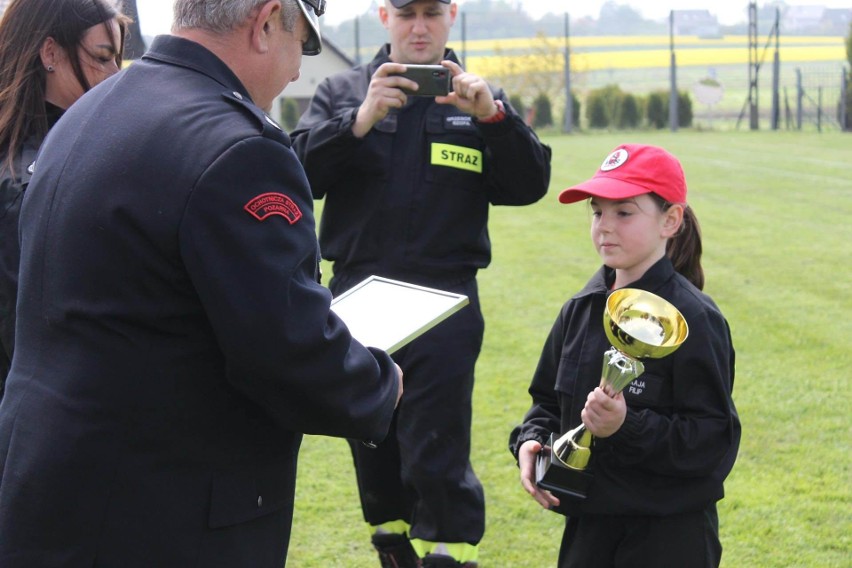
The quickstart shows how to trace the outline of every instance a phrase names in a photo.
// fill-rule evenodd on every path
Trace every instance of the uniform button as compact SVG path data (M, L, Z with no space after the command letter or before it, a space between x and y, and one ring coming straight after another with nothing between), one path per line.
M242 100L243 100L243 96L238 92L234 91L233 94L237 99Z
M257 506L260 508L263 504L263 500L262 496L258 496L257 502Z

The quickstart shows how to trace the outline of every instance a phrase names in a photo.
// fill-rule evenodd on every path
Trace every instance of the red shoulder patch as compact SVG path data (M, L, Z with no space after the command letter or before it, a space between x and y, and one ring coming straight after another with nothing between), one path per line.
M280 193L264 193L250 200L243 208L259 221L264 221L272 215L278 215L286 218L291 225L302 219L302 213L297 205L292 199L285 195Z

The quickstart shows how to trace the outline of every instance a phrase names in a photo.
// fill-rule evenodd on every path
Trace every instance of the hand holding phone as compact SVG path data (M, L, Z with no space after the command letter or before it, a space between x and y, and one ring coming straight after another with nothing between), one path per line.
M425 65L407 64L405 73L398 74L417 83L419 88L415 91L403 88L402 91L409 95L418 96L444 96L449 95L451 75L448 69L440 65Z

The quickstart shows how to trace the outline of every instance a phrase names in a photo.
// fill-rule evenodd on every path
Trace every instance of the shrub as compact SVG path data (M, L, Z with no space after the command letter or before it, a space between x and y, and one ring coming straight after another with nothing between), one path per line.
M620 104L623 97L623 93L617 85L610 85L590 91L587 98L586 115L590 128L606 128L616 123L618 116Z
M629 93L624 93L621 99L620 109L618 113L618 120L617 124L619 129L632 129L638 127L641 122L641 118L640 105L638 99L633 95Z
M509 97L509 102L511 106L517 113L520 117L525 117L526 111L523 101L520 95L513 95Z
M664 91L656 91L649 94L647 102L646 113L648 124L652 127L658 129L664 128L668 123L668 92Z
M689 93L685 91L679 91L678 96L678 111L677 115L678 119L678 126L681 127L687 128L692 126L693 118L692 102Z
M650 126L659 129L665 128L669 123L669 105L670 95L669 91L656 91L649 94L646 115ZM678 99L677 118L679 127L691 127L693 120L693 113L691 97L687 91L678 91Z
M293 98L285 98L282 100L281 113L281 121L286 131L290 131L294 130L298 122L300 115L298 104Z
M579 99L574 91L571 92L572 104L572 121L575 128L579 128L580 124L580 110L581 104Z
M846 103L846 122L844 129L848 131L852 131L852 78L846 83L847 91L845 105ZM852 22L850 22L849 30L849 34L846 39L846 45L847 59L851 68L852 68Z
M535 113L532 126L536 128L540 127L553 126L553 120L551 102L546 93L540 93L533 102L533 107Z

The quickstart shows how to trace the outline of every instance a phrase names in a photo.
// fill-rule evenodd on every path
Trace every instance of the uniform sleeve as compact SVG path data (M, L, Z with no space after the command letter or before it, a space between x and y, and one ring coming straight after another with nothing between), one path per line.
M285 429L312 434L379 440L386 436L397 396L396 370L389 356L382 351L370 350L353 340L343 322L330 311L331 293L317 282L319 253L308 183L294 153L280 143L259 136L239 142L224 152L202 175L189 197L180 231L181 255L225 356L229 383L263 408Z
M293 148L301 161L311 182L311 190L315 199L321 199L335 185L339 182L343 173L350 171L350 162L355 156L354 148L362 145L362 141L354 136L352 129L359 106L335 110L333 87L328 78L319 85L308 107L291 135L293 142Z
M503 101L506 112L504 120L494 123L477 123L486 143L488 160L487 189L490 202L495 205L525 205L533 203L542 198L547 192L550 181L551 167L551 149L540 141L533 130L524 121L512 107L502 90L498 90L494 98Z
M544 445L551 433L559 431L561 419L560 402L557 397L555 388L557 372L562 350L563 323L563 316L561 314L552 328L545 343L528 392L532 399L532 405L525 415L523 423L515 427L510 435L509 442L509 450L517 459L519 449L524 442L531 440L537 441Z
M658 474L680 477L701 477L717 474L723 479L733 466L739 443L740 425L731 397L734 374L734 353L727 323L719 312L707 310L688 318L690 322L690 338L673 354L674 400L671 415L665 415L650 409L629 409L625 423L615 435L600 442L610 448L607 456L624 466L640 468Z

